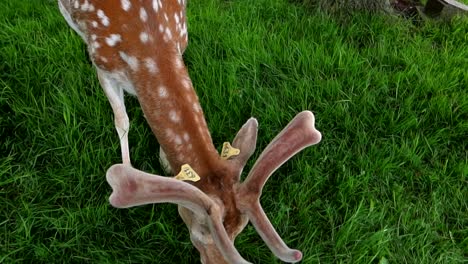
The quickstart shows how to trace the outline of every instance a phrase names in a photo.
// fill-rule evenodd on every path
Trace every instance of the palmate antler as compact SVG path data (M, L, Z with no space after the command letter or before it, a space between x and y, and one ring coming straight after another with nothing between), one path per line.
M107 179L113 190L110 201L113 206L123 208L146 204L167 202L177 204L204 218L215 245L228 263L247 263L236 250L230 236L223 225L226 220L225 212L234 211L247 216L270 249L277 257L286 262L296 262L301 260L302 252L289 248L277 233L264 212L259 201L264 185L273 172L291 157L306 147L318 143L321 139L321 133L314 128L314 117L311 112L305 111L297 115L278 135L266 148L256 162L244 182L231 185L232 191L223 191L224 196L215 197L212 193L206 194L200 189L208 189L204 186L196 187L186 182L170 178L145 173L123 164L115 165L110 168L107 173ZM233 142L233 147L240 149L240 155L230 160L230 164L235 164L240 172L254 150L257 134L257 123L256 119L250 119L241 129ZM218 201L228 201L234 199L236 208L227 208L231 204ZM225 196L232 193L232 197ZM235 179L239 180L239 174ZM206 259L211 259L208 255Z

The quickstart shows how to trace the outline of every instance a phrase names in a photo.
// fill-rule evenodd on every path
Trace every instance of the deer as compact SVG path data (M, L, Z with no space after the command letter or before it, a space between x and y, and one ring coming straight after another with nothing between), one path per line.
M196 93L182 57L188 43L186 0L58 0L59 10L70 27L83 39L101 85L113 111L115 125L120 141L122 163L112 165L106 172L106 179L112 189L109 199L110 204L118 209L157 203L170 203L178 205L178 213L189 230L191 243L199 251L201 262L207 264L229 263L233 264L250 263L242 257L234 245L235 239L250 221L262 239L275 256L285 262L295 263L302 259L301 251L289 248L276 231L260 204L260 197L266 181L280 166L297 153L307 147L319 143L322 135L315 127L315 118L312 112L305 110L296 115L284 129L270 142L258 158L245 179L241 182L241 174L248 160L255 153L258 131L258 121L252 117L239 129L231 144L226 142L220 154L215 147ZM154 175L134 168L130 160L128 136L129 121L124 102L124 92L136 96L148 124L159 143L161 164L171 176Z

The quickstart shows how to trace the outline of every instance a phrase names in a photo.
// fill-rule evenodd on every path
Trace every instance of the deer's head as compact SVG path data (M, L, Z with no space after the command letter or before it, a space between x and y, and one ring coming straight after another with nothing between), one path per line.
M317 143L322 139L319 131L315 129L313 114L307 110L297 115L278 135L266 148L253 166L245 180L241 182L240 177L245 164L254 152L256 144L258 123L253 117L247 121L237 134L231 145L240 151L238 155L230 157L226 160L219 156L211 161L210 168L199 174L200 180L195 182L181 180L149 174L121 164L112 166L107 173L107 179L113 190L110 201L113 206L123 208L146 204L167 202L179 205L179 213L189 229L192 242L201 254L202 263L249 263L243 259L235 248L233 242L236 237L245 227L249 220L270 249L277 257L286 262L296 262L301 260L302 253L287 246L277 233L264 212L259 201L264 184L273 172L291 157L304 148Z

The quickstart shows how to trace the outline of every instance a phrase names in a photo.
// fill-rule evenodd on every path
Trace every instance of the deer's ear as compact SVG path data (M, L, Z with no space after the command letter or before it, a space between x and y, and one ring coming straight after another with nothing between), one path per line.
M233 142L232 146L240 150L239 155L234 157L232 160L239 168L241 171L248 160L254 152L256 148L257 135L258 127L258 121L252 117L246 122L238 132Z

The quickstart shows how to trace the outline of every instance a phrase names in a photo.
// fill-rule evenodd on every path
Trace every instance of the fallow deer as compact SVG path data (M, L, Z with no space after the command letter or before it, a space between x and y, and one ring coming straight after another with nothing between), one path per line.
M78 33L85 42L99 79L114 112L115 124L119 136L123 162L112 166L108 169L106 177L113 190L109 200L114 207L123 208L152 203L173 203L179 206L179 214L189 229L191 241L200 253L202 263L208 264L231 263L250 263L243 259L234 246L234 240L250 221L273 253L284 262L296 262L301 260L302 253L287 246L276 232L263 210L259 201L264 184L273 172L291 157L304 148L317 143L321 140L321 133L314 128L314 115L308 111L300 112L264 150L243 182L240 178L243 168L255 149L258 125L257 120L251 117L238 132L232 143L219 155L213 144L199 101L182 58L188 42L185 0L58 0L59 9L71 28ZM133 168L130 161L128 142L129 121L124 104L124 91L136 96L148 122L160 145L160 154L162 162L167 164L172 172L181 172L174 178L149 174Z

